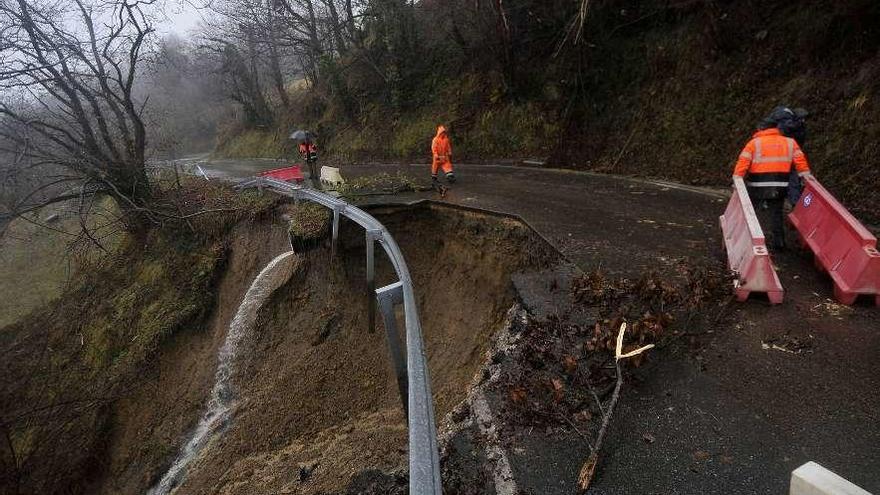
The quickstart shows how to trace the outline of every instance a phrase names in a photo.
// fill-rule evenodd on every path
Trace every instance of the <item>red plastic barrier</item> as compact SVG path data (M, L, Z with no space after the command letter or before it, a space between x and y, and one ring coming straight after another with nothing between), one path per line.
M779 304L783 302L784 291L780 281L772 265L770 256L765 243L765 239L743 180L737 177L734 181L734 190L724 214L719 218L724 240L724 244L728 258L728 266L738 276L734 283L734 290L738 301L745 301L751 292L765 292L771 304Z
M300 165L293 165L293 166L282 168L264 171L258 174L260 176L273 178L284 181L304 182L304 178Z
M877 250L877 238L872 234L854 217L814 178L808 176L801 198L788 217L789 221L799 233L801 243L814 253L817 267L828 272L834 283L835 299L844 304L852 304L860 294L874 295L876 304L880 307L880 254Z

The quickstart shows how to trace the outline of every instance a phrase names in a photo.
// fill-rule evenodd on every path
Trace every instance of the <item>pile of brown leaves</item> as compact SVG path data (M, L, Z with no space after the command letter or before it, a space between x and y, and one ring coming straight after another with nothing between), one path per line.
M683 267L679 275L670 280L652 272L635 281L624 279L610 280L599 272L589 273L573 280L570 289L571 300L576 304L587 305L597 310L598 317L592 325L584 326L552 318L545 322L533 322L524 330L520 369L507 377L511 419L520 424L571 427L583 432L595 426L594 417L601 418L602 412L600 404L612 390L615 382L614 351L620 325L625 321L629 328L623 348L624 353L648 344L659 344L703 320L711 319L729 293L729 280L721 267ZM626 361L626 369L643 366L650 353L643 353Z

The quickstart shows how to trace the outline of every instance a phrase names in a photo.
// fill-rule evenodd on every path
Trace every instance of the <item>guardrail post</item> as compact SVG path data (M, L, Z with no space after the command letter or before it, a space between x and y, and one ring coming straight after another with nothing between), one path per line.
M366 243L366 272L367 294L368 316L368 330L371 334L375 329L375 303L374 299L375 287L375 242L381 235L381 231L373 230L367 230L365 235Z
M272 179L261 178L261 180L242 184L240 188L259 185L292 197L315 202L331 209L342 206L340 213L364 228L366 233L368 303L370 330L374 329L376 298L385 293L393 302L399 295L403 304L406 335L404 340L405 352L401 352L401 360L405 365L406 402L409 454L409 494L438 495L442 494L435 418L427 363L416 301L408 268L397 244L377 220L362 210L321 192ZM375 247L376 241L382 246L399 280L400 291L393 289L394 285L375 291ZM400 341L399 335L395 340L389 339L389 344ZM393 315L394 303L387 314ZM396 330L396 326L388 323L387 327Z
M399 281L393 284L376 289L376 299L382 315L391 358L397 381L400 397L406 417L408 418L408 379L406 359L401 349L400 338L397 326L397 320L395 312L395 306L403 302L403 283Z
M335 253L336 255L339 228L340 215L344 210L344 206L334 206L333 211L332 231L331 252L331 259L335 259Z

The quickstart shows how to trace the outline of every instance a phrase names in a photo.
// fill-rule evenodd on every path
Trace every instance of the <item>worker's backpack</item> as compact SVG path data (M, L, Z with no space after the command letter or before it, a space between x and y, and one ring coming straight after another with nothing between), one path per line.
M783 106L781 113L774 110L774 114L778 115L776 120L777 126L782 134L795 140L799 146L803 147L806 136L806 130L805 117L809 114L806 110L799 108L792 110Z
M784 136L794 139L802 148L806 138L806 127L804 118L807 112L799 109L795 111L790 111L786 117L777 122L777 127ZM802 192L802 184L796 170L792 168L790 175L787 197L789 201L792 205L796 204Z

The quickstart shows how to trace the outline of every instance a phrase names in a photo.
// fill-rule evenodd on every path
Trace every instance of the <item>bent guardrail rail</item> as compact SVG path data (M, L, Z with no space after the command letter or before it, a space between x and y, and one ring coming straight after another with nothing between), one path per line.
M877 249L877 238L854 217L838 200L813 177L808 177L805 181L804 190L799 200L787 218L798 232L800 242L814 253L816 267L827 272L833 280L835 298L842 304L853 304L859 295L872 295L875 299L875 304L880 306L880 253Z
M734 282L734 291L739 302L745 301L751 292L765 292L772 304L782 303L784 292L780 281L773 267L765 242L765 238L742 178L734 177L733 192L724 214L719 219L728 258L728 267L738 276Z
M374 296L383 314L389 347L407 417L409 448L409 493L415 495L438 495L442 494L439 466L439 456L434 412L428 371L421 328L411 276L398 245L380 222L364 211L339 199L312 189L265 177L260 177L237 184L237 188L255 187L268 189L293 198L311 201L322 205L333 211L332 237L332 249L335 254L340 216L345 216L365 229L367 251L366 258L370 329L374 327L375 313ZM382 246L394 269L399 281L378 289L374 285L374 252L375 242ZM403 304L406 333L405 345L406 349L405 358L399 347L394 308L395 304Z

